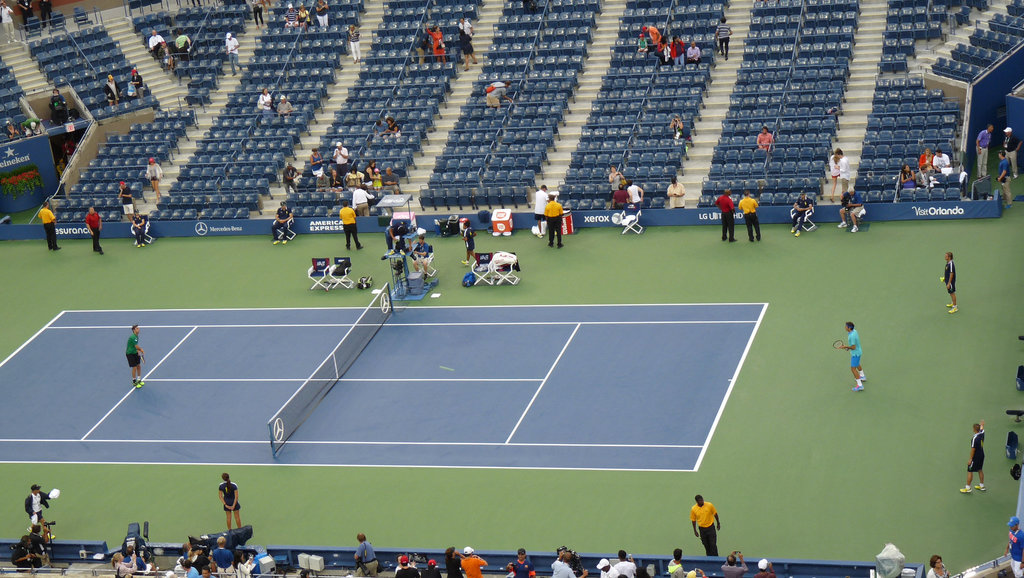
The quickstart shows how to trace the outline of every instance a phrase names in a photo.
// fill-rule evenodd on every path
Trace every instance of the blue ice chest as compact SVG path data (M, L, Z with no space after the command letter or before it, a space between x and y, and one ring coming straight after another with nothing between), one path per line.
M409 293L413 295L419 295L423 293L424 289L424 284L423 273L419 271L408 273L407 280Z

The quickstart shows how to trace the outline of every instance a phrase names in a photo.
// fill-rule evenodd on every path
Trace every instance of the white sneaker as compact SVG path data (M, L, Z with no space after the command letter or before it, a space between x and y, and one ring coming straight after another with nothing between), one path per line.
M847 223L846 222L842 222L836 227L841 228L845 228L847 227Z
M857 226L853 226L850 230L851 233L855 233L859 230Z

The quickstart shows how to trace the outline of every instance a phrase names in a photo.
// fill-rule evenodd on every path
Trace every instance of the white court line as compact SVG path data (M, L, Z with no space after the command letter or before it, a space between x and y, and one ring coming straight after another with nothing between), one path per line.
M715 302L706 303L615 303L583 304L579 303L553 304L485 305L464 306L450 305L433 305L416 307L416 309L464 309L497 308L507 309L565 307L647 307L670 306L690 307L711 306L725 306L768 305L763 302L737 303ZM104 313L127 312L164 312L227 311L312 311L365 310L360 306L344 306L342 307L316 307L304 308L300 307L236 308L181 308L159 309L114 309L66 310L61 313Z
M294 327L298 328L309 327L350 327L355 323L321 323L299 324L257 324L195 324L173 325L157 325L143 324L140 326L151 329L198 328L272 328ZM124 329L123 325L102 325L98 326L64 326L52 327L54 329L92 330L103 329Z
M656 321L567 321L505 322L432 322L410 323L387 323L385 327L480 326L537 326L582 325L684 325L691 324L695 325L718 324L754 324L755 320L697 320L679 321L660 320ZM203 328L276 328L341 327L353 327L355 323L312 323L310 324L239 324L159 325L142 325L147 328L154 329L188 328L192 327ZM73 330L79 330L124 329L123 324L114 326L57 326L50 329Z
M340 378L339 382L474 382L541 382L543 378ZM309 379L295 378L255 378L251 379L239 378L217 378L213 379L195 378L158 378L147 381L154 382L196 382L209 383L232 382L281 382L292 383L297 382L304 383ZM321 381L334 381L332 377Z
M137 389L133 387L78 441L85 441L92 432L107 419L114 411ZM150 375L167 359L174 353L174 351L184 343L192 333L199 328L193 327L179 342L158 361L142 379L143 382Z
M603 448L679 449L695 449L703 447L699 445L645 444L622 444L554 443L450 442L381 441L321 440L290 441L288 445L305 445L316 446L320 445L375 446L433 446L456 447L532 447ZM178 444L263 445L268 444L268 440L196 440L134 439L130 440L118 439L88 439L87 443L109 444L134 443L157 444ZM0 439L0 443L79 443L83 441L79 439Z
M528 412L539 395L544 386L578 331L581 325L577 324L573 331L566 342L542 381L539 385L533 396L516 423L506 440L504 444L509 444L511 439L518 429Z
M746 358L748 354L767 309L769 304L765 303L752 330L742 354L730 382L711 427L708 432L707 436L702 449L694 466L694 471L698 471L711 440L719 422Z
M404 469L505 470L514 470L537 471L541 470L562 471L611 472L650 472L683 473L697 471L692 469L636 468L604 468L521 466L472 466L385 464L375 464L355 463L349 464L287 463L231 462L167 462L113 461L30 461L0 460L0 464L37 464L60 465L132 465L155 466L216 466L271 467L278 468L282 467L369 468Z
M0 367L2 367L9 361L46 330L50 328L52 324L60 318L65 312L61 311L20 346L0 363Z

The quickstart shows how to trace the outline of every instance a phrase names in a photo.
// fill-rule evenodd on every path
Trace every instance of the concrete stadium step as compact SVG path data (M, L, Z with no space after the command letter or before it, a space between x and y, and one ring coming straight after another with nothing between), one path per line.
M678 177L678 182L684 186L686 191L685 199L687 206L695 206L699 198L703 183L709 175L713 151L721 136L722 124L729 106L729 99L735 87L738 72L745 47L743 40L748 36L753 5L752 0L731 1L724 14L733 32L730 42L730 51L732 58L728 60L718 57L711 71L711 79L703 100L700 116L695 122L691 135L693 143L683 163L682 175Z
M28 94L38 91L51 88L50 82L41 71L36 60L32 58L26 44L19 42L0 44L0 57L12 72L24 92Z
M942 56L950 60L952 50L960 43L970 45L970 35L976 30L987 30L989 22L995 14L1008 14L1007 7L1013 0L992 0L987 10L983 11L972 9L968 23L959 27L951 34L946 35L941 41L928 43L920 41L916 43L916 59L911 60L909 68L912 73L918 73L931 74L932 65ZM959 82L952 79L942 78L947 82Z
M105 27L108 33L116 42L131 64L135 66L152 94L163 107L182 106L186 103L184 98L187 94L187 83L182 83L170 73L163 70L148 52L141 37L133 29L131 21L123 18L107 22Z

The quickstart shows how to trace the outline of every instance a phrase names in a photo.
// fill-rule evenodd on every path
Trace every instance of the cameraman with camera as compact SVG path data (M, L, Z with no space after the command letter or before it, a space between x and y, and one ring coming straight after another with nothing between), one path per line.
M551 567L553 571L553 578L577 578L573 568L575 560L575 566L580 564L578 555L564 546L558 550L558 558L552 563ZM585 568L579 578L586 578L590 573Z
M29 568L40 568L42 565L42 559L41 555L33 553L33 548L30 536L26 535L21 538L20 542L12 546L11 562L18 568L28 569Z

